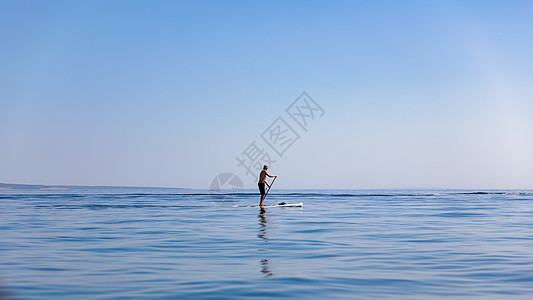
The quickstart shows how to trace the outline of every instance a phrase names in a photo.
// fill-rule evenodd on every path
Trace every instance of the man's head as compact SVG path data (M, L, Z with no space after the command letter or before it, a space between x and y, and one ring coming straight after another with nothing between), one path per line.
M266 166L265 164L263 167L263 170L267 170L268 168L267 164Z

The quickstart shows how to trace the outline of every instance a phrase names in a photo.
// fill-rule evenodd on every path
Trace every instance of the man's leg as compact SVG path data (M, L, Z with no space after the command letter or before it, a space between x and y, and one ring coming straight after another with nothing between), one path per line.
M266 195L262 194L264 195L261 195L260 206L263 206L263 200L264 200Z

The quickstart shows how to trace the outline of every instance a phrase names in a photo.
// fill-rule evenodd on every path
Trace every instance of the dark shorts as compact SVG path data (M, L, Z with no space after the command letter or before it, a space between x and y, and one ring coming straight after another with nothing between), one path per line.
M261 195L265 195L265 183L258 183L258 185Z

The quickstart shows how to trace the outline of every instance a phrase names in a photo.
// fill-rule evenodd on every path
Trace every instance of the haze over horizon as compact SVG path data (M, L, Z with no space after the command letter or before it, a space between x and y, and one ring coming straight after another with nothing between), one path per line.
M262 154L268 152L272 161L270 173L280 175L275 186L280 189L303 188L353 189L390 188L533 189L533 39L533 1L410 1L392 2L356 1L276 1L270 2L218 1L1 1L0 8L1 39L0 62L0 182L25 184L207 188L218 173L236 173L248 188L256 188L255 181L236 160L255 142ZM312 116L303 127L286 111L303 93L316 102ZM287 123L294 137L280 137L276 149L266 144L272 128Z

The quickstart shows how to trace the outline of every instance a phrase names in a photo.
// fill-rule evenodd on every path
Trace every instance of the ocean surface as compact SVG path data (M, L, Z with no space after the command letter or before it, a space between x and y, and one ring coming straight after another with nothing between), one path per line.
M274 190L266 198L266 205L276 202L304 203L304 208L283 208L231 207L235 204L246 205L257 204L259 197L255 190L248 193L212 195L208 190L148 189L77 189L64 191L0 191L0 299L318 299L533 299L533 191L395 190Z

